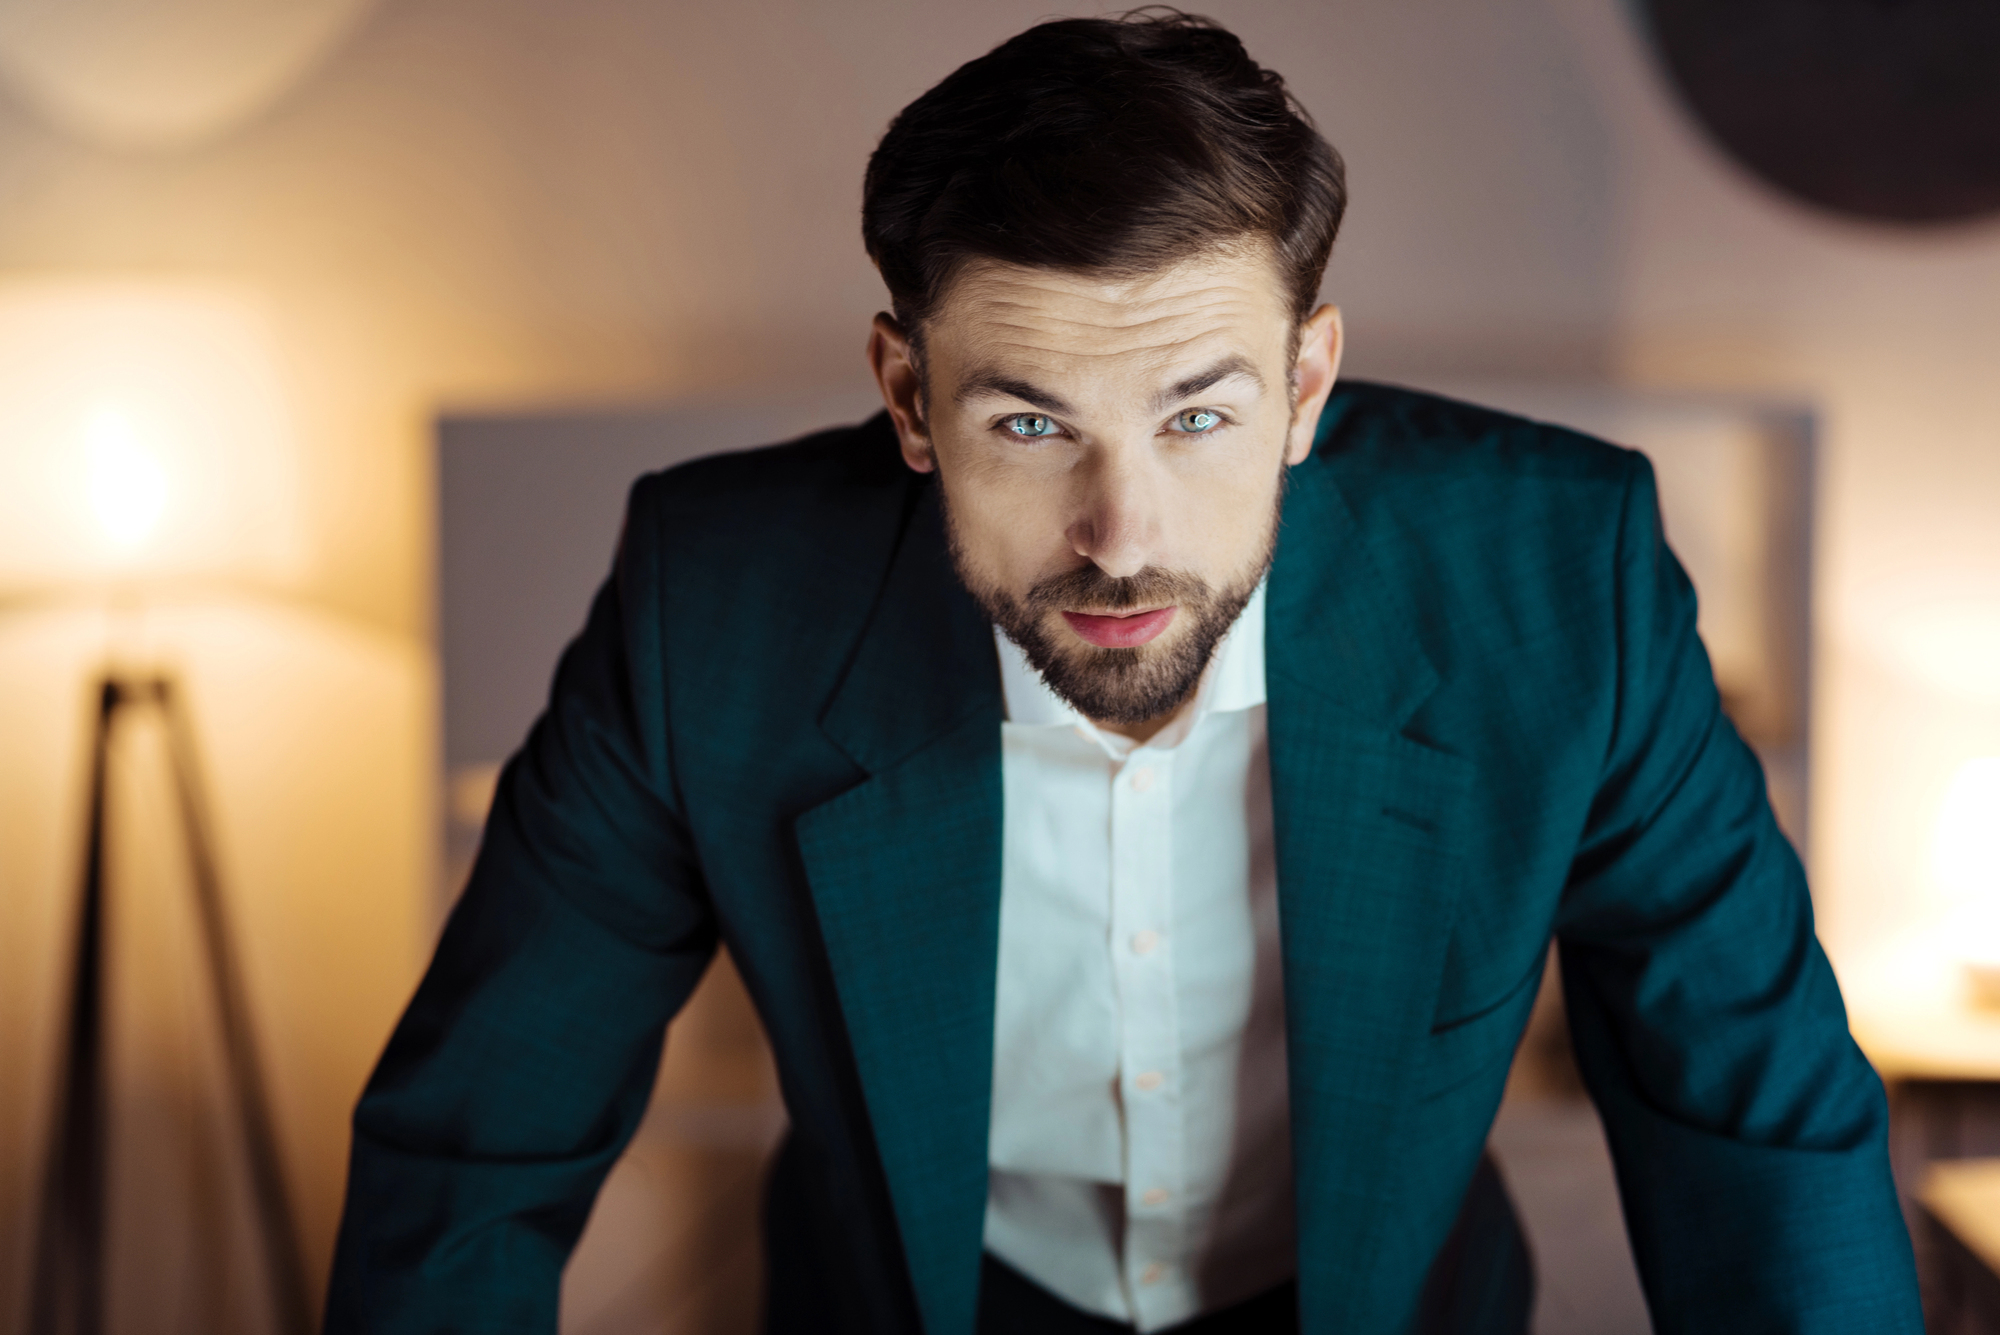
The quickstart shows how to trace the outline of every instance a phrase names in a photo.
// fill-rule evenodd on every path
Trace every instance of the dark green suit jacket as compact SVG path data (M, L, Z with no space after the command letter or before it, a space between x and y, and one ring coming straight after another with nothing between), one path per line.
M1560 941L1575 1048L1613 1146L1633 1246L1657 1328L1667 1332L1920 1331L1910 1250L1887 1169L1883 1092L1849 1036L1796 857L1769 815L1760 768L1720 711L1687 580L1665 545L1645 459L1557 429L1406 391L1345 383L1327 405L1314 454L1293 470L1268 597L1268 714L1287 1008L1302 1326L1313 1333L1406 1330L1479 1158L1553 936ZM637 483L614 571L558 671L548 709L504 773L477 868L359 1106L329 1332L554 1331L560 1273L600 1183L641 1117L667 1023L725 940L769 1029L792 1126L768 1187L771 1330L972 1335L985 1201L1002 829L1001 694L990 628L950 570L932 481L903 468L886 418L781 447L702 460Z

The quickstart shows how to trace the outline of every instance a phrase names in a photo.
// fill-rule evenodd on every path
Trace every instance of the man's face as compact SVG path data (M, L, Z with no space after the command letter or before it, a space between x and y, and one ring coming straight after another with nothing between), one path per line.
M939 471L957 571L968 588L1056 691L1091 719L1127 730L1166 720L1192 693L1216 645L1256 587L1271 559L1284 469L1304 458L1338 363L1339 314L1323 307L1301 330L1295 355L1290 307L1268 250L1247 246L1211 253L1137 279L1112 279L978 261L959 274L925 328L921 369L892 319L880 317L869 349L911 468Z

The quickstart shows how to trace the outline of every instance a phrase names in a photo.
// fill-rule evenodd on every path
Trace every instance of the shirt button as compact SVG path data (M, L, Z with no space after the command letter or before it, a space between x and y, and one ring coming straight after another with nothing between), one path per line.
M1150 789L1154 781L1154 772L1148 767L1140 767L1131 775L1130 785L1133 791L1143 793Z
M1152 930L1144 930L1135 934L1130 941L1130 947L1133 953L1143 956L1152 952L1159 943L1159 934Z
M1149 1092L1160 1087L1163 1081L1163 1075L1157 1071L1146 1071L1136 1076L1134 1083L1139 1090Z
M1141 1271L1140 1280L1142 1284L1149 1285L1158 1284L1165 1276L1165 1267L1158 1263L1150 1263Z
M1165 1203L1169 1197L1169 1192L1165 1189L1156 1187L1145 1191L1140 1198L1142 1206L1156 1207Z

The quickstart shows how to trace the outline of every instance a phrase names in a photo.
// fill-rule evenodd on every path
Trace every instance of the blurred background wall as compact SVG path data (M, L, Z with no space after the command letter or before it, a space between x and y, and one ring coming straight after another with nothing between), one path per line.
M860 381L863 332L883 295L858 243L859 173L887 118L952 67L1048 13L1039 3L626 0L396 0L328 6L319 30L234 120L151 136L54 96L21 52L90 48L91 31L138 34L106 60L221 59L262 39L244 0L0 0L0 273L219 277L258 289L274 314L301 429L304 560L276 605L184 642L209 738L217 808L313 1263L323 1269L337 1211L349 1105L431 942L437 849L429 424L442 409L633 402L770 386L839 388ZM1348 160L1354 204L1326 285L1350 321L1350 372L1415 381L1485 375L1772 391L1812 401L1822 421L1813 869L1825 936L1842 968L1940 911L1927 853L1938 801L1959 762L2000 748L2000 225L1912 231L1832 220L1779 198L1722 159L1673 105L1624 6L1611 0L1216 0L1205 6L1283 73ZM0 1311L18 1311L76 853L83 685L96 631L44 615L0 613L0 1179ZM229 664L263 665L233 684Z

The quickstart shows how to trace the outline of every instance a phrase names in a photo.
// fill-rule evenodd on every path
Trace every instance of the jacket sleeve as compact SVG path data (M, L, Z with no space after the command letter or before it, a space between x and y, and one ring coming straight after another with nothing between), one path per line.
M650 482L637 485L612 574L594 601L585 629L563 655L546 710L503 771L476 865L421 985L390 1040L356 1110L348 1192L329 1291L327 1335L556 1331L560 1275L603 1179L637 1126L648 1099L666 1024L690 993L713 954L718 933L683 816L669 751Z
M1910 1246L1890 1176L1882 1086L1850 1037L1837 984L1816 938L1803 869L1770 812L1760 765L1724 716L1696 627L1696 595L1664 540L1650 465L1634 454L1620 532L1616 586L1619 671L1611 742L1557 923L1565 995L1579 1067L1606 1125L1635 1257L1659 1332L1921 1332L1922 1325Z

